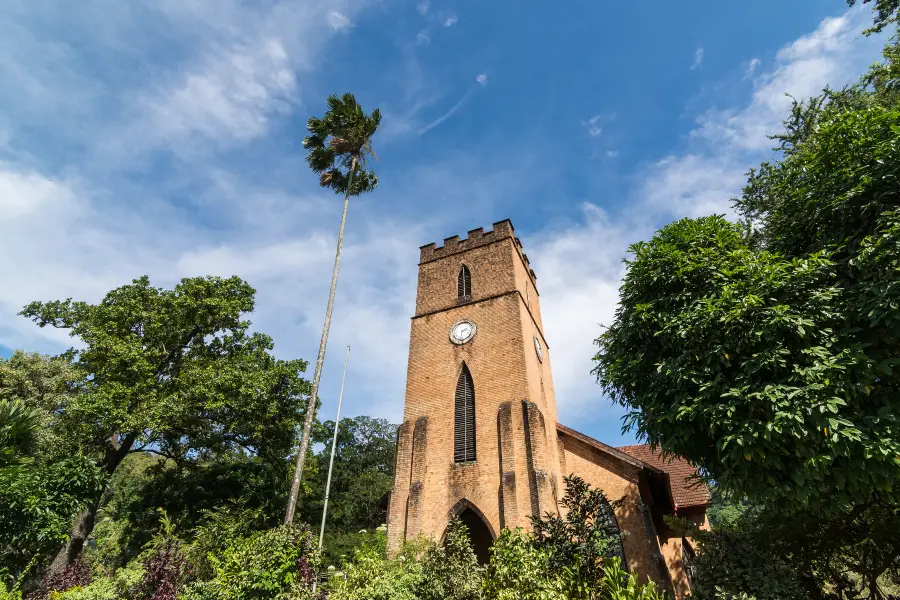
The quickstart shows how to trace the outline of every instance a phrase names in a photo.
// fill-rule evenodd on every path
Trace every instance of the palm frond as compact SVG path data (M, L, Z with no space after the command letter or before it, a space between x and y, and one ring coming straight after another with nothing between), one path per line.
M368 116L351 93L341 95L330 95L326 102L328 109L323 117L311 117L307 123L308 136L302 142L307 151L307 161L311 169L319 175L320 186L333 189L337 193L347 193L349 174L353 171L353 181L349 194L354 195L374 190L377 185L377 178L373 171L366 169L369 155L378 160L370 142L381 121L381 112L377 108Z

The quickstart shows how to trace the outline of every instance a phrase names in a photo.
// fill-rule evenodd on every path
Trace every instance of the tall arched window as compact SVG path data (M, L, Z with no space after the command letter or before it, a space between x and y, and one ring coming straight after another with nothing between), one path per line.
M466 299L470 298L472 293L471 288L471 274L469 269L466 265L462 265L459 271L458 278L458 298L461 299L466 298Z
M454 448L454 461L458 463L475 461L476 457L475 450L475 425L474 402L474 389L472 377L467 366L463 364L456 387L455 399Z
M605 519L605 525L604 530L609 534L617 536L618 540L611 546L609 556L612 557L617 557L620 559L622 568L627 571L627 564L621 537L621 532L613 510L608 501L602 504L600 518Z

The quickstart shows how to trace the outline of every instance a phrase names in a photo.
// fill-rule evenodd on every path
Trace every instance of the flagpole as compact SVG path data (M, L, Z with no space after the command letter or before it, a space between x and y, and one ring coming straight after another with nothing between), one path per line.
M330 486L339 427L341 409L347 370L349 360L350 346L348 345L346 349L345 359L336 417L334 428L330 459L325 492L324 502L318 547L319 552L321 552L324 536L328 505L330 494ZM315 591L317 582L314 580L313 591Z

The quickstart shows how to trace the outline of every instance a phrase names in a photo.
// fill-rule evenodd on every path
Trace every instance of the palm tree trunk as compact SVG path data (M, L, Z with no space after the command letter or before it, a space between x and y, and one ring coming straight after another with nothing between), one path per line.
M322 334L313 377L312 387L304 422L289 499L285 516L285 524L291 524L294 518L306 455L309 447L312 426L315 414L319 386L331 321L342 248L343 238L355 168L353 163L350 170L344 204L331 283Z

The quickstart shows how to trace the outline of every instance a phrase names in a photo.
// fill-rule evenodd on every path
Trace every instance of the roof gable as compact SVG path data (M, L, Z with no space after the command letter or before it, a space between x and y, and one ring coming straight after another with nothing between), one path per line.
M676 509L681 508L705 506L709 504L711 500L710 492L706 484L696 478L697 470L684 459L680 457L663 458L661 451L653 451L648 444L641 444L620 447L616 449L632 457L665 472L669 475L671 494Z

